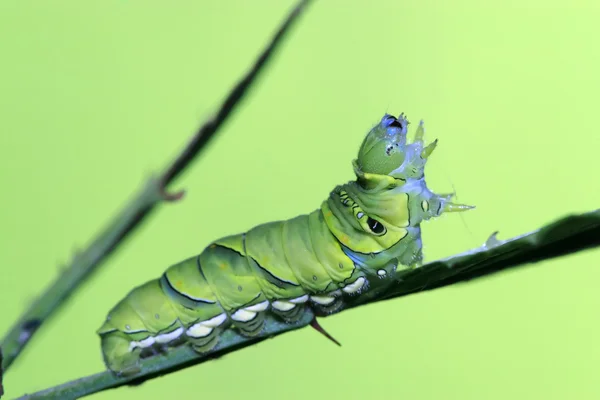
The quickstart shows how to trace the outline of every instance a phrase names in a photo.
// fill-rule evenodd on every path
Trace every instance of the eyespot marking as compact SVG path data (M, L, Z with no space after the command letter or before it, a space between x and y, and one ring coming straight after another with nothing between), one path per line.
M368 217L367 222L367 224L372 232L375 234L379 235L383 234L387 231L386 230L385 226L378 221L370 217Z
M391 115L385 115L383 121L384 126L389 128L390 127L395 128L404 129L404 127L400 121L395 117ZM400 117L403 118L403 114L401 114Z

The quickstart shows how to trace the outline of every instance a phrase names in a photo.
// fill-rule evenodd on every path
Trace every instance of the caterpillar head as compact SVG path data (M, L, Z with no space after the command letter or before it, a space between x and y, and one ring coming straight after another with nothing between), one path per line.
M423 140L425 131L422 119L415 132L413 140L409 143L407 136L409 122L403 112L397 118L386 113L379 123L372 128L364 140L360 148L357 159L353 161L354 168L360 184L364 189L376 191L397 188L399 193L408 193L411 197L411 203L418 202L417 212L424 220L437 216L444 212L450 212L465 211L474 207L460 204L455 204L450 201L453 195L436 195L427 188L424 177L424 168L427 160L437 145L437 139L426 146Z
M407 144L407 135L409 122L403 113L397 118L386 113L379 123L371 129L360 147L356 165L362 173L391 176L395 178L405 179L409 178L418 179L424 177L424 165L437 144L437 139L425 148L423 143L424 127L422 120L417 128L413 142Z

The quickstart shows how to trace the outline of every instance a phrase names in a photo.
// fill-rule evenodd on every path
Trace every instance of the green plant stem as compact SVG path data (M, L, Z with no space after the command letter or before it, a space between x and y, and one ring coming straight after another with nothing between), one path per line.
M426 264L419 268L400 272L397 280L377 279L370 281L373 290L364 295L349 298L347 309L424 291L434 289L485 276L510 268L561 256L591 248L600 246L600 209L585 214L568 216L527 234L503 241L498 240L494 233L483 246L451 257ZM165 355L160 355L142 360L140 373L128 378L119 378L107 371L76 380L39 392L21 397L20 399L74 399L104 390L130 384L138 384L154 377L176 371L252 345L267 338L310 325L314 315L308 306L305 314L299 322L293 325L283 323L269 315L266 317L265 326L259 337L254 339L245 338L230 330L223 333L216 349L204 355L195 354L188 345L171 350Z
M3 358L2 351L0 347L0 399L4 393L4 391L2 379L3 371L1 367Z
M300 0L279 28L267 46L247 73L232 90L221 105L215 116L204 123L190 141L158 177L150 179L140 192L122 209L113 220L83 252L76 254L71 263L64 271L33 303L8 332L0 343L4 356L0 368L5 371L19 355L40 326L63 304L83 281L90 277L91 273L117 249L127 236L132 233L161 202L178 200L183 196L183 192L172 194L166 192L166 188L190 163L199 153L225 122L234 109L238 106L285 36L310 1Z
M128 377L118 377L108 371L81 378L50 389L21 397L27 399L74 399L108 389L129 384L138 384L146 380L204 361L222 356L227 353L234 351L240 346L247 347L250 343L254 344L276 335L308 325L314 316L309 312L302 316L300 320L294 324L286 324L267 315L265 328L258 337L250 339L244 337L231 330L223 332L216 347L209 356L201 357L188 346L179 347L169 352L168 356L147 358L142 364L142 371L134 376Z

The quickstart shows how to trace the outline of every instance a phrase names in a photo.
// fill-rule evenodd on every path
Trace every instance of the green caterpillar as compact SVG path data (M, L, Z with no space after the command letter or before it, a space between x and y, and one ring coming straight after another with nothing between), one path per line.
M437 140L425 147L423 142L424 128L421 120L411 144L407 143L408 121L402 113L398 118L385 114L381 120L365 137L353 166L357 179L336 187L318 209L309 214L257 226L245 233L225 237L210 244L201 254L171 266L162 276L134 289L112 309L99 330L103 355L107 367L120 375L138 371L138 362L144 354L160 348L189 344L199 353L211 350L217 344L221 331L234 328L243 335L250 337L260 333L266 312L271 312L287 322L296 321L308 306L318 315L325 315L342 310L346 296L357 296L368 291L370 279L392 278L398 269L417 268L423 259L420 222L448 212L467 210L474 207L450 203L451 195L437 195L428 190L424 177L425 163L437 144Z

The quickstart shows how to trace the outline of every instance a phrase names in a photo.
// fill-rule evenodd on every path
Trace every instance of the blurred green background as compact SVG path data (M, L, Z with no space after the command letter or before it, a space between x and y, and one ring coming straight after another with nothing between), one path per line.
M351 163L367 130L386 113L406 112L413 124L425 118L428 139L440 142L426 170L430 187L439 192L457 190L459 200L478 206L464 215L451 214L423 226L427 261L479 246L495 229L505 238L529 231L568 213L588 211L600 206L597 111L600 94L600 6L597 2L525 0L489 3L478 1L314 1L243 105L208 149L173 186L189 190L184 202L162 206L36 336L5 377L8 399L104 369L96 331L108 310L134 286L159 276L168 265L199 252L212 240L270 220L283 219L315 209L335 185L353 178ZM210 115L232 85L250 65L294 2L290 1L203 1L105 0L101 2L4 0L0 4L0 244L0 334L4 333L34 297L56 277L74 249L83 247L153 172L161 168L183 146L202 120ZM599 399L598 375L600 359L598 309L599 251L589 251L478 281L353 310L327 318L321 324L344 344L339 349L310 329L293 332L220 359L133 387L103 392L90 399L195 398L212 399L392 399Z

